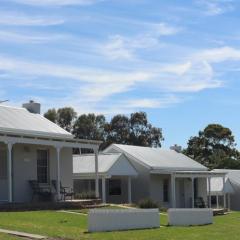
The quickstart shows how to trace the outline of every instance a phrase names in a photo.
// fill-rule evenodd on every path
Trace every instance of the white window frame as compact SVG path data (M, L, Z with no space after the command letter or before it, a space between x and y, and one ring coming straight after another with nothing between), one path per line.
M50 149L37 149L37 180L39 181L38 172L39 165L38 162L39 158L38 160L38 152L41 151L46 151L47 153L47 163L46 167L47 175L47 180L46 182L38 182L41 184L49 184L50 182L50 162L49 155L50 157L49 150ZM46 166L42 166L40 167L44 167Z

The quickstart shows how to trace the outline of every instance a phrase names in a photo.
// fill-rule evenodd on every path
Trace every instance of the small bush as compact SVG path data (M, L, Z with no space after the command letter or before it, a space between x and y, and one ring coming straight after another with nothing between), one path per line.
M86 192L76 193L75 195L75 199L96 199L95 194L96 193L92 191L90 192Z
M152 208L158 208L158 204L152 200L150 199L142 199L144 200L140 200L138 204L139 208L147 209Z

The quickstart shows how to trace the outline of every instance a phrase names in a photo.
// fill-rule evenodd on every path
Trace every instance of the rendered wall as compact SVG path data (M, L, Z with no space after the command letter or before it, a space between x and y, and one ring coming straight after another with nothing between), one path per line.
M164 174L151 174L150 177L150 198L159 204L159 206L168 208L171 204L171 179L170 175ZM164 179L168 179L168 186L169 200L168 202L164 202L163 193L163 183Z
M29 180L37 180L37 149L49 149L49 157L50 161L49 165L50 171L50 184L52 180L57 180L57 160L56 151L53 147L33 145L19 144L15 144L13 147L13 202L27 202L31 200L32 196L32 191L29 184ZM72 149L68 148L63 148L60 155L61 177L62 186L73 187L72 174ZM29 149L26 152L26 146Z
M168 219L169 225L176 226L184 226L201 225L212 224L213 222L213 213L212 209L206 209L208 208L202 209L190 208L180 209L176 208L172 208L168 210Z
M102 209L93 209L89 211L88 218L88 231L91 232L113 231L122 230L137 229L152 228L156 228L160 227L160 217L158 209L128 209L124 210Z
M132 202L136 203L140 201L142 199L151 197L150 196L150 176L149 169L148 169L137 162L136 161L134 158L129 155L125 154L128 159L131 163L133 167L134 167L138 174L139 175L135 178L132 178ZM114 149L110 149L109 148L108 153L112 153L121 152L120 150L118 151Z

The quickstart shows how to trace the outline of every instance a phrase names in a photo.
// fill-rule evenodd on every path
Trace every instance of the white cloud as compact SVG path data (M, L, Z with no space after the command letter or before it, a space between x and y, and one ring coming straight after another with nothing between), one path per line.
M136 99L132 99L124 101L121 105L126 107L124 108L136 109L134 110L145 108L163 108L168 107L174 104L182 102L182 99L174 95L170 95L160 98L150 98Z
M147 26L147 31L143 33L133 37L127 37L120 35L116 35L110 36L108 40L105 44L101 44L99 47L99 51L101 52L110 59L116 60L117 59L121 59L130 60L135 58L136 50L141 49L154 48L154 47L162 45L159 38L163 36L167 36L177 34L181 29L170 25L166 23L161 22L161 23L148 23L142 24Z
M198 0L196 1L198 5L203 7L204 9L204 14L211 16L219 15L229 11L231 11L235 8L234 7L231 0Z
M17 43L31 43L35 44L42 43L46 43L52 41L61 40L59 39L63 39L67 36L55 34L37 34L33 32L24 32L6 31L0 30L0 41L12 42Z
M240 60L240 50L227 46L223 47L204 50L197 54L196 54L195 58L197 59L201 59L209 62L216 63L222 62L225 61L233 61Z
M181 29L177 27L172 26L166 23L165 23L161 22L163 23L152 24L153 32L155 34L159 36L165 36L177 34Z
M19 12L6 12L2 11L1 13L0 11L0 25L19 26L47 26L63 24L65 20L61 19L47 16L39 16L27 15L23 13Z
M18 3L30 5L37 6L59 6L76 5L88 5L103 1L104 0L11 0Z
M192 93L201 91L206 89L223 87L224 82L216 78L216 74L214 68L216 64L233 60L240 61L240 54L238 49L227 47L224 48L206 49L192 55L185 59L183 63L161 64L150 67L132 67L133 71L121 70L104 70L74 66L61 65L48 63L27 61L2 56L0 59L0 69L4 74L13 75L12 80L9 76L7 81L19 81L19 84L26 76L30 85L25 84L24 87L29 88L39 89L43 91L52 91L55 85L61 88L56 87L54 92L59 94L60 98L55 96L58 103L66 104L67 103L76 106L80 105L83 111L83 105L87 106L91 110L97 111L98 110L105 113L115 111L119 112L123 111L127 112L135 109L148 108L162 108L171 106L183 100L177 96L181 93ZM144 92L141 98L134 98L139 91ZM51 98L51 101L55 101L53 96L46 96L46 98ZM49 79L49 81L42 81L42 79ZM19 80L14 80L17 75ZM132 94L132 99L128 97ZM155 97L159 95L164 97Z
M99 48L102 53L106 56L111 59L128 59L128 60L133 58L133 53L131 49L127 46L127 41L122 36L116 35L111 37L110 36L109 42L103 46L101 45Z

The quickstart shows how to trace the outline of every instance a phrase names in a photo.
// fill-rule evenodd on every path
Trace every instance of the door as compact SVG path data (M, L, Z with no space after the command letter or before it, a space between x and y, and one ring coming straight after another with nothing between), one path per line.
M178 204L180 208L185 208L185 188L184 179L179 179L179 186L178 191L179 189L178 194L179 198L179 202Z

